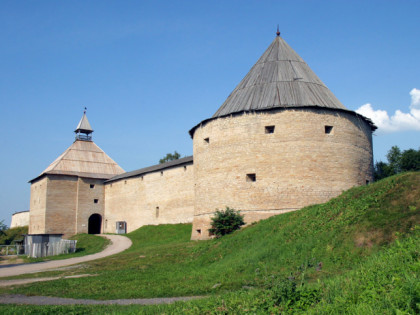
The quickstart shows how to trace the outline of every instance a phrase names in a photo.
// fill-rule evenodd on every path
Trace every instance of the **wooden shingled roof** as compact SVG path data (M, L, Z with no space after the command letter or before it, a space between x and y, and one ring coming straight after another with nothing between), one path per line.
M77 140L53 162L37 177L29 181L32 182L43 176L48 174L67 175L91 178L105 179L109 179L119 174L124 173L124 170L101 149L92 141L85 141Z
M217 118L239 113L257 111L265 111L273 109L306 108L305 107L337 110L355 113L347 109L334 95L310 68L300 56L280 37L279 33L267 49L248 73L231 93L222 105L211 118L205 120L191 129L189 133L193 136L195 129L202 124ZM357 114L371 125L372 130L376 130L376 126L367 118Z
M346 109L343 105L309 67L304 61L280 36L276 36L271 44L260 58L212 117L218 117L233 113L244 111L260 110L274 108L313 106L341 109Z

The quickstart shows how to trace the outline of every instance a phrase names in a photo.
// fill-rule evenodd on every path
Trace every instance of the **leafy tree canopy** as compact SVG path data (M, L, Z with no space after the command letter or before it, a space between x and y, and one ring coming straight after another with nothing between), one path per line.
M374 176L375 180L379 180L384 178L390 176L403 172L410 171L420 171L420 150L410 149L406 150L402 152L398 146L393 146L388 152L386 156L388 163L381 161L375 163L374 168Z
M173 154L171 153L167 153L165 157L159 160L159 163L162 164L170 161L179 159L182 156L176 151L175 150Z

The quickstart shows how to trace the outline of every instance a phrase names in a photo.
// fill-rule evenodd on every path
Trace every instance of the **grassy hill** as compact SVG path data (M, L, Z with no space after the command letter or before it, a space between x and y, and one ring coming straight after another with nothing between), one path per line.
M420 229L415 227L420 224L420 172L395 176L367 186L354 188L325 204L310 206L299 211L272 217L221 239L197 242L189 241L191 225L176 225L146 226L128 235L133 241L133 246L122 254L89 263L80 270L63 271L63 276L72 273L96 274L93 277L42 282L10 289L1 289L0 293L60 296L76 298L106 299L198 295L213 295L207 299L165 306L141 307L107 307L102 310L155 313L226 313L260 312L369 313L395 313L399 311L413 313L420 311ZM43 311L66 312L71 310L100 311L100 307L43 307ZM27 307L35 312L41 310L36 307Z

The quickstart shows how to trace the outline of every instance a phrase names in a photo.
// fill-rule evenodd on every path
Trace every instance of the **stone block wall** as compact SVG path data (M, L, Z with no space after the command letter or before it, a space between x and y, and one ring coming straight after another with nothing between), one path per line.
M127 221L127 233L145 225L171 224L192 222L194 198L193 179L193 167L192 162L187 164L145 174L141 176L122 179L110 182L105 184L105 232L111 233L115 233L117 221Z
M76 234L76 220L77 198L77 194L78 178L72 176L48 175L47 192L47 198L45 219L46 223L45 234L64 234L63 237L67 237Z
M29 223L28 234L41 234L45 233L46 204L47 196L47 184L48 180L46 176L36 181L31 184L30 199L30 206Z
M10 228L28 226L29 224L29 211L21 211L23 212L18 212L13 214L12 216Z
M102 226L101 231L103 231L104 217L104 206L105 202L104 193L104 187L103 182L105 181L101 179L83 178L78 177L78 182L77 201L76 222L76 233L88 233L88 227L89 217L93 214L98 213L102 218Z
M305 206L325 202L355 185L362 185L373 180L372 132L368 123L352 113L342 111L313 109L292 109L234 115L209 121L196 129L193 137L195 200L192 239L209 239L210 219L216 209L223 209L227 206L243 212L247 224L277 214L299 209Z

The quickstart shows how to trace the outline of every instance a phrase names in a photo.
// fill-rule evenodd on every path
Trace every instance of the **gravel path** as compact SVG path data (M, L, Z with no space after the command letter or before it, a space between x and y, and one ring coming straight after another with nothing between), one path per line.
M203 296L177 297L165 298L136 299L128 299L106 300L75 299L67 298L50 297L40 296L11 295L0 296L0 304L15 304L38 305L75 305L79 304L88 305L100 305L98 304L107 305L113 304L118 305L129 305L133 304L140 305L146 305L167 304L172 303L178 301L187 301L205 297Z
M39 272L61 267L77 264L88 261L94 260L116 254L125 250L129 248L132 244L131 240L125 236L119 235L99 235L108 239L112 242L103 251L98 253L80 257L36 263L26 264L7 266L0 266L0 277L6 277Z

